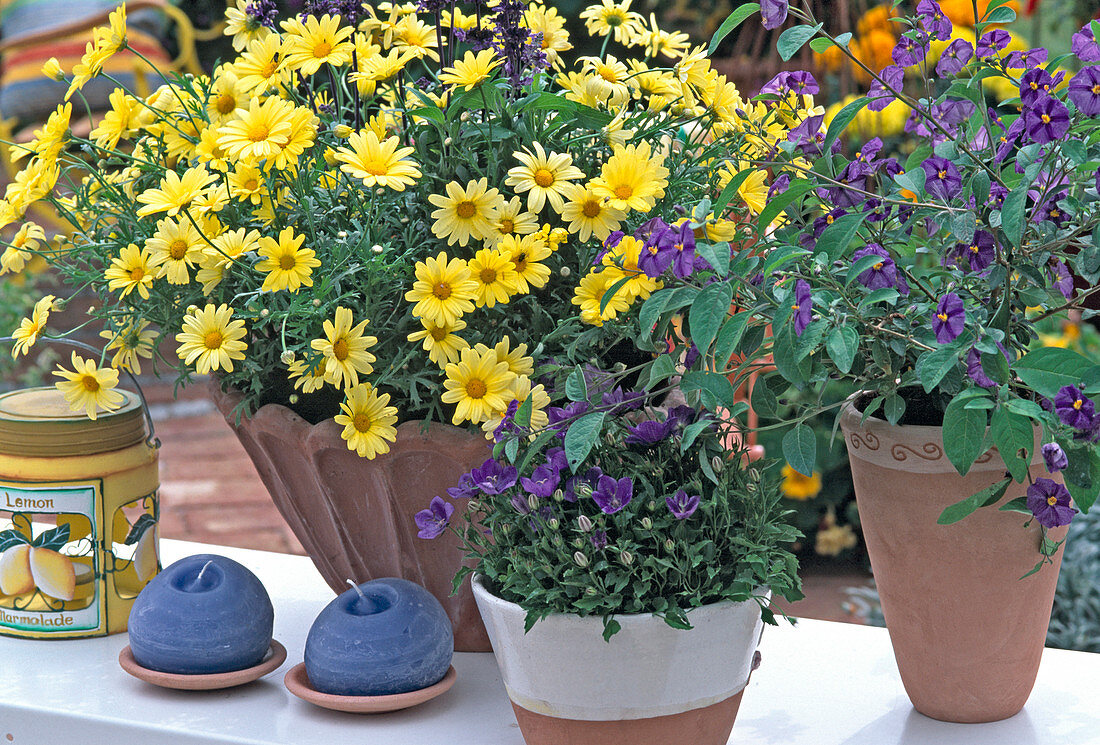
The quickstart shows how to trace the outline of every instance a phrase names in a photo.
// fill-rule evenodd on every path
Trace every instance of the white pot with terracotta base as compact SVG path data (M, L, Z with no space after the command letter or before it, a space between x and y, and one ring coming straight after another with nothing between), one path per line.
M748 680L763 625L759 606L755 601L718 603L691 610L687 615L694 629L675 630L654 614L616 615L622 629L605 643L601 618L556 613L536 623L529 633L524 633L525 610L494 595L475 576L472 587L526 745L644 745L652 743L689 743L693 745L726 745Z
M902 682L916 710L934 719L962 723L991 722L1011 717L1022 709L1034 685L1048 627L1062 554L1060 549L1052 564L1021 580L1040 560L1038 523L1022 528L1028 517L988 506L951 525L936 523L943 509L1005 478L1005 466L995 449L983 454L964 477L959 475L943 452L942 428L929 426L895 426L873 416L864 422L850 399L841 414L862 528ZM1048 477L1037 443L1030 469L1031 477ZM1026 484L1012 483L1000 504L1026 494ZM1049 538L1063 540L1066 528L1048 531Z

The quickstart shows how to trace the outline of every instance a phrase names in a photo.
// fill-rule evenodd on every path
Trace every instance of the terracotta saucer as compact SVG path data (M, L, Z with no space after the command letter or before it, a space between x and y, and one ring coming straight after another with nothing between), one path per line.
M131 675L148 683L162 687L183 690L212 690L234 687L254 681L280 667L286 659L287 651L283 645L276 640L272 640L270 649L262 662L255 666L231 672L211 674L180 674L168 673L152 670L139 665L134 658L129 644L119 653L119 663L124 670Z
M289 669L284 678L284 684L292 694L308 702L324 708L351 713L385 713L411 707L428 701L448 691L454 684L456 677L456 670L451 666L441 681L431 686L421 689L400 694L373 696L357 696L326 694L316 690L309 680L304 663L300 663Z

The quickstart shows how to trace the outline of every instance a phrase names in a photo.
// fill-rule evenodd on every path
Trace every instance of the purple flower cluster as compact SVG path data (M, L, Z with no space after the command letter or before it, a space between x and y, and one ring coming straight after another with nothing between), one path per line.
M509 80L514 91L533 80L532 74L547 67L547 58L541 47L541 34L532 32L523 25L526 5L519 0L499 0L494 17L496 32L492 45L504 60L503 73Z
M356 26L365 16L364 6L361 0L304 0L302 16L311 16L320 17L327 14L340 16L342 24ZM256 4L269 5L277 16L274 0L256 0ZM268 27L274 29L274 24Z
M278 16L278 9L274 0L253 0L245 6L245 14L256 23L272 30L276 30L276 24Z
M691 276L695 271L709 267L705 261L695 253L696 245L694 232L689 221L686 221L677 226L671 226L657 218L646 223L645 228L647 233L638 263L639 268L649 277L657 278L670 268L675 276L682 279Z

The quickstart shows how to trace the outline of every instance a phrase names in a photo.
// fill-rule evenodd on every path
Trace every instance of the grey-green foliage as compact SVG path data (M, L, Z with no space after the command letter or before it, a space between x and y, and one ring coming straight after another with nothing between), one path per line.
M1047 638L1047 646L1091 652L1100 652L1100 514L1093 512L1086 515L1077 515L1070 527Z

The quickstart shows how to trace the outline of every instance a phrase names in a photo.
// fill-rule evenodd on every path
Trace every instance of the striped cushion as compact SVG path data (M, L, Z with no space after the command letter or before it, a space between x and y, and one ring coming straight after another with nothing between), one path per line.
M56 57L66 72L79 62L92 35L90 27L84 31L26 47L18 47L4 55L0 62L0 117L17 119L21 125L42 120L60 104L68 88L67 84L47 79L41 72L42 65L51 57ZM0 0L0 37L7 41L86 17L90 18L116 7L118 0ZM162 71L167 69L169 58L154 34L164 16L146 9L127 18L129 44L156 64ZM133 92L143 94L162 83L149 67L128 50L116 54L104 64L103 70ZM93 111L109 108L108 96L116 84L102 76L87 82L82 91ZM74 117L84 112L82 102L74 94Z

